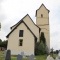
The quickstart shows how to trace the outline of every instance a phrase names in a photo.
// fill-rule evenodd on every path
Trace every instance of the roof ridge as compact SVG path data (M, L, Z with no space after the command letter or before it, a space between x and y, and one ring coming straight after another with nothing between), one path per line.
M10 26L11 30L14 26L20 24L18 23L22 21L21 20L22 20L27 16L29 16L29 17L35 26L39 28L40 29L33 21L30 16L28 15L30 14L26 14L22 19L14 25L11 27Z
M6 37L8 38L11 33L23 22L25 25L30 31L34 36L34 37L38 38L36 36L27 25L22 19L21 23L20 21L18 25L16 25L16 26Z
M29 14L27 14L21 19L20 20L20 21L19 21L11 27L10 26L11 29L16 25L22 20L28 15L29 17Z

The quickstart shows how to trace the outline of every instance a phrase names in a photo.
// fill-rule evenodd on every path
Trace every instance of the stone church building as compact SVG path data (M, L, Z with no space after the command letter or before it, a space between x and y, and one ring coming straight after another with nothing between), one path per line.
M34 54L35 44L35 43L40 41L40 37L43 32L44 35L46 40L46 44L49 50L50 48L50 37L49 24L49 11L44 5L43 3L39 8L39 9L36 10L36 16L35 14L36 18L36 25L28 14L21 19L21 20L11 27L11 30L7 36L6 36L8 40L8 44L7 49L10 49L11 50L11 54L13 55L22 54L20 53L24 52L24 55L29 55Z

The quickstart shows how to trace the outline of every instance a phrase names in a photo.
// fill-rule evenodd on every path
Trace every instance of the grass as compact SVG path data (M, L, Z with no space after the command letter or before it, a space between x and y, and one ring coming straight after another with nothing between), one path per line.
M54 55L50 54L54 59L59 55L57 54L52 54Z
M0 51L0 60L4 60L4 55L3 57L4 53L5 52Z
M38 55L40 56L35 56L36 59L34 60L46 60L46 56L44 55ZM17 60L17 58L16 57L12 57L12 60ZM26 59L22 59L24 60L28 60L28 58L24 58Z
M46 60L46 55L38 55L40 56L36 56L36 60Z
M34 60L46 60L46 57L48 56L44 55L38 55L40 56L35 56L36 59ZM0 60L4 60L4 51L0 51ZM17 60L17 57L15 56L11 56L11 60ZM24 58L23 60L28 60L28 58ZM53 56L56 57L56 55Z

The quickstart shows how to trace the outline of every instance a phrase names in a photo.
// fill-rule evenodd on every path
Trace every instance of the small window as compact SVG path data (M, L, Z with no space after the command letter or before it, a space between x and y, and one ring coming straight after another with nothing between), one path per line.
M41 18L43 18L43 14L41 14Z
M19 37L23 37L23 30L20 30L19 33Z
M20 39L19 42L19 46L22 46L23 44L23 39Z

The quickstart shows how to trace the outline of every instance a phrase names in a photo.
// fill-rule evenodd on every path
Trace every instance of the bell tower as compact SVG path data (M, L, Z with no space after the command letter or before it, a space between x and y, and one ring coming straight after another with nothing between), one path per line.
M45 4L42 4L39 9L36 10L36 25L40 27L41 29L40 37L42 32L43 32L46 40L46 44L49 50L50 48L50 37L49 24L49 10L43 5Z

